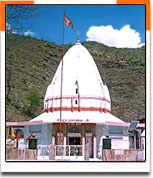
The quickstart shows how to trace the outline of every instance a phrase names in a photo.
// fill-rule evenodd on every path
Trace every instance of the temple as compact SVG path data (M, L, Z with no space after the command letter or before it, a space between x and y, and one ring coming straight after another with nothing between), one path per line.
M93 58L86 48L78 41L66 52L63 58L63 70L61 61L51 83L47 88L44 100L44 110L40 115L28 122L7 123L7 127L12 127L16 130L22 130L24 136L22 138L25 145L25 149L37 149L37 160L43 160L47 159L52 160L90 160L98 160L109 161L109 154L108 150L118 150L113 154L122 155L124 150L131 150L144 149L145 142L141 140L141 135L145 128L145 124L141 124L137 122L131 124L125 122L111 114L111 100L108 88L103 82ZM141 152L140 158L144 161L144 152ZM32 147L32 139L35 146ZM129 156L126 161L130 161ZM63 71L61 76L62 69Z

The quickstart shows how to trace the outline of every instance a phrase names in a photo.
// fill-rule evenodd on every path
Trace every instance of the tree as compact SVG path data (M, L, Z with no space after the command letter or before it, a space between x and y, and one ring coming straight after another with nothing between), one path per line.
M36 114L37 116L39 111L38 110L41 103L40 99L40 95L37 89L33 88L34 89L30 89L25 96L23 103L24 107L23 108L24 112L27 116L32 118L36 116Z
M7 5L6 8L6 32L9 33L17 32L21 31L25 31L28 27L25 26L25 21L34 19L35 15L34 13L36 9L37 9L35 5ZM7 89L6 96L7 102L10 102L11 100L9 96L10 95L11 87L11 83L13 67L13 59L15 59L15 54L9 47L9 43L7 39L6 48L6 59L9 60L6 67L7 71L7 77L6 75L7 83ZM18 43L21 41L15 41Z
M28 20L34 19L35 15L34 12L35 12L37 8L36 9L36 5L7 5L6 10L6 30L7 32L11 32L16 31L14 32L20 31L24 31L29 28L25 26L25 22Z

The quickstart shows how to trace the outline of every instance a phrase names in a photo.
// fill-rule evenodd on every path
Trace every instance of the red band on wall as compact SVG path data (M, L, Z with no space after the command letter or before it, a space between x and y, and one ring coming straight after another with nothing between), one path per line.
M92 97L88 96L79 96L79 100L85 99L88 100L90 99L95 100L100 100L105 101L109 103L111 102L107 99L103 97L94 97L90 96ZM62 99L78 99L78 96L63 96ZM53 100L58 100L62 98L60 97L51 97L53 98L49 98L44 101L47 102Z
M73 111L79 111L77 110L82 111L96 111L108 113L111 113L111 111L105 108L91 107L78 107L80 108L76 107L73 107ZM64 111L72 111L72 108L70 107L60 107L62 108L58 107L53 107L51 108L46 109L42 112L48 112L61 111L59 110Z

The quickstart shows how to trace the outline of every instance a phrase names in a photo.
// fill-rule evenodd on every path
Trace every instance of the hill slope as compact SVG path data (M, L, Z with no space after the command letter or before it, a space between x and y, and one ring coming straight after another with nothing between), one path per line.
M54 43L47 42L30 37L27 37L14 34L7 34L6 43L6 107L6 121L18 121L29 120L40 114L43 108L43 101L46 90L53 77L59 63L62 48ZM109 89L112 102L112 114L120 118L125 121L137 120L140 119L145 118L145 47L137 49L120 49L109 47L93 42L84 42L83 44L89 51L94 58L103 80L107 85ZM69 49L71 45L65 45L65 52Z

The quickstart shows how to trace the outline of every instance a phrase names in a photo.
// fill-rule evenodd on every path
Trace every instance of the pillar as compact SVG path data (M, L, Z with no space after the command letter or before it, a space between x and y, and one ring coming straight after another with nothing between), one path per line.
M97 156L97 142L96 144L97 139L95 135L93 138L93 147L94 145L93 152L94 150L93 157L96 158Z
M136 151L136 135L134 135L134 148Z
M66 136L64 136L64 156L66 156Z
M55 150L55 137L56 136L52 135L52 142L50 146L50 154L49 159L51 160L55 160L55 153L56 155Z
M82 139L82 156L85 157L85 136L83 136Z
M52 145L56 146L55 145L55 136L52 136Z

